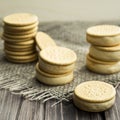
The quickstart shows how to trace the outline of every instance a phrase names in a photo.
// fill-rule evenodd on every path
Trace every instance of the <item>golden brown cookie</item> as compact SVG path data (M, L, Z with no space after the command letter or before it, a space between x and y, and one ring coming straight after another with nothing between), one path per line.
M5 41L5 43L13 45L25 46L24 45L26 46L27 44L27 46L35 44L35 40L34 39L30 39L30 40L20 42L18 41L14 42L16 41L12 42L14 41Z
M17 14L12 14L5 17L4 16L3 22L6 24L14 26L19 26L30 25L36 23L38 21L38 17L35 15L27 13L15 13Z
M20 27L16 26L8 25L4 24L3 28L5 29L3 30L14 32L25 32L36 28L37 27L38 27L39 22L37 22L35 23L30 25L22 26L18 26Z
M39 64L37 62L36 67L36 78L41 82L45 84L52 85L61 85L69 83L73 80L73 72L65 73L66 74L57 75L49 74L44 72L39 68Z
M75 105L79 108L86 111L93 112L98 112L103 111L108 109L113 105L115 101L115 97L116 93L115 88L111 85L107 83L99 81L86 81L88 82L84 82L77 86L74 91L73 100Z
M28 59L24 59L22 60L21 58L21 60L9 58L9 56L6 56L7 60L15 63L26 63L33 62L37 60L37 56L33 58Z
M115 98L114 96L111 100L104 102L98 103L94 103L86 101L81 100L77 97L76 97L74 94L73 99L75 106L84 111L93 112L101 112L111 108L114 104L115 102Z
M73 71L75 67L75 63L74 63L67 65L58 65L52 64L48 62L45 61L39 57L39 65L40 69L48 73L55 74L62 74Z
M103 61L111 62L116 61L114 62L120 61L120 50L118 51L107 51L97 48L97 45L96 47L92 46L91 46L89 50L89 52L90 56L94 57L96 59ZM102 46L102 48L103 48L103 47Z
M94 47L100 50L106 51L107 53L107 51L110 52L120 51L120 44L117 44L119 45L109 47L105 47L97 46L94 45Z
M88 54L87 54L86 58L91 61L97 63L105 65L107 64L112 65L117 63L115 62L102 61L94 58Z
M96 58L94 61L93 61L87 58L86 59L86 65L88 69L94 72L102 74L112 74L118 72L120 72L120 62L118 61L119 62L114 62L112 65L111 62L106 62L102 61L100 64L99 60L98 62ZM92 59L94 59L93 57Z
M34 32L30 34L18 35L12 35L4 33L3 32L3 37L11 39L25 39L35 37L36 33L37 32Z
M114 46L120 44L120 27L112 25L97 25L99 26L94 26L87 29L87 31L86 38L88 42L94 45L103 46Z
M5 49L4 52L8 55L19 56L23 56L32 54L36 52L36 50L32 51L34 50L30 51L10 51Z
M17 55L11 55L6 53L5 56L6 54L7 59L11 60L9 59L11 59L15 61L16 60L17 61L21 61L33 59L37 58L37 54L35 53L27 55L21 55L23 56Z
M60 47L57 46L53 47L49 47L42 50L39 55L41 58L42 59L47 62L51 64L58 65L68 65L74 63L77 59L76 53L72 50L64 47Z
M40 50L44 49L51 46L56 46L56 44L52 38L47 34L43 32L38 32L36 35L35 40L37 45Z
M13 35L14 36L19 35L17 36L22 35L24 35L31 34L35 32L37 32L38 28L39 27L36 27L32 29L31 30L19 32L15 32L8 30L4 29L4 34Z
M10 42L23 42L33 39L31 38L19 39L14 39L8 38L2 35L2 39L5 41Z
M4 50L5 49L9 51L18 52L31 51L35 51L37 49L34 47L30 47L19 49L21 48L12 48L8 46L4 46Z
M12 49L20 49L33 48L34 50L35 46L34 44L24 45L19 45L13 44L9 44L5 42L4 41L4 46L5 46Z
M94 26L87 29L87 34L92 36L96 36L99 37L97 36L101 37L112 36L120 35L120 27L119 26L111 25L96 25L98 26Z

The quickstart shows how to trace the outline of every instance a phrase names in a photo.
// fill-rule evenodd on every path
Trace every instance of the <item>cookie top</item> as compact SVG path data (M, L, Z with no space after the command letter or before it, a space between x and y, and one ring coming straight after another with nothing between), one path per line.
M120 27L113 25L97 25L99 26L94 26L87 29L87 34L89 35L102 37L107 36L112 36L119 35L120 33Z
M82 83L76 87L74 92L77 97L83 100L91 102L104 102L109 100L113 98L114 97L115 97L116 92L114 87L111 85L107 83L99 81L86 81L88 82L84 82Z
M75 62L77 58L76 53L72 50L67 48L55 46L56 47L49 47L42 50L39 55L41 58L42 59L47 62L52 64L61 65L66 65L71 64Z
M15 13L17 14L12 14L5 17L4 16L3 22L10 25L17 26L29 25L34 23L38 21L38 17L35 15L27 13Z
M35 38L37 45L39 48L41 50L51 46L56 46L56 44L52 38L47 34L43 32L38 32Z

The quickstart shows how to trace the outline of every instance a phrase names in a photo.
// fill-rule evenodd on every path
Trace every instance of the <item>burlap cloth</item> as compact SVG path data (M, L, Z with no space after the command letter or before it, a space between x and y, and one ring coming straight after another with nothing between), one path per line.
M71 100L74 88L79 84L82 82L90 80L98 80L107 82L114 85L115 87L120 80L120 73L118 73L110 75L103 75L94 73L88 70L87 69L85 64L86 62L86 54L88 53L89 45L86 41L85 34L85 32L88 27L93 25L106 23L119 25L119 22L114 21L116 22L56 22L44 23L40 23L39 30L43 31L47 33L53 38L54 38L57 45L67 47L74 50L76 53L78 58L77 59L76 67L74 73L74 80L69 84L68 84L61 86L48 86L43 84L36 80L35 75L35 68L34 68L36 63L21 64L17 64L9 62L5 59L3 49L3 41L0 41L0 88L9 89L12 93L17 94L23 95L25 97L31 100L42 100L46 101L54 98L59 100L57 101L67 101Z

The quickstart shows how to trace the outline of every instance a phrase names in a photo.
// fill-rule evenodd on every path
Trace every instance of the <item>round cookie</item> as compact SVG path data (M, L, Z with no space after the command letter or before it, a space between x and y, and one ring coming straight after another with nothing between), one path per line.
M50 36L43 32L38 32L36 35L35 40L37 45L40 50L44 49L51 46L56 46L56 44L52 38Z
M109 62L107 63L106 61L105 63L102 61L102 63L99 63L100 62L95 59L95 61L93 61L87 58L86 61L86 65L88 69L94 72L102 74L112 74L118 72L120 72L120 62L114 62L114 64L109 64ZM92 59L94 59L93 57ZM101 64L103 63L105 64Z
M111 85L105 82L99 81L86 81L88 82L84 82L80 84L75 88L74 92L76 96L80 99L90 102L95 102L99 103L104 102L110 100L114 97L116 93L115 88Z
M118 51L110 51L100 50L99 48L92 46L91 46L89 50L89 52L90 56L91 56L96 59L103 61L111 62L113 61L117 62L115 61L120 61L120 50Z
M36 50L35 46L33 49L33 47L21 48L23 49L16 48L12 48L8 46L4 46L4 50L5 49L9 51L18 52L31 51L35 51Z
M116 64L116 62L112 62L104 61L99 60L92 57L88 54L87 55L87 59L96 63L102 64L105 65L107 64L110 65Z
M82 110L90 112L101 112L106 110L112 107L115 101L115 97L114 96L111 100L104 102L98 103L94 103L82 100L78 100L80 99L74 95L73 98L73 99L75 106Z
M75 62L77 58L76 53L72 50L67 48L55 46L56 47L49 47L42 50L39 55L41 58L42 59L47 62L51 64L58 65L67 65L71 64Z
M4 27L3 25L4 29L5 30L13 32L24 32L34 29L38 26L39 22L37 22L35 23L30 25L24 26L18 26L20 27L16 26L13 26L4 24Z
M120 35L120 27L119 26L111 25L96 25L98 26L94 26L87 29L87 34L92 36L96 36L99 37L97 36L101 37L112 36Z
M92 27L91 27L87 29L87 36L86 34L87 41L94 45L103 46L114 46L120 44L120 27L112 25L100 25Z
M61 85L69 83L73 80L73 72L65 73L67 74L55 75L49 74L44 72L39 68L39 64L37 62L36 67L36 78L41 82L45 84L52 85Z
M111 85L107 83L99 81L86 81L88 82L84 82L79 85L75 88L74 93L73 100L76 106L81 109L87 111L94 112L98 112L103 111L110 108L114 103L115 99L116 92L114 87Z
M22 35L31 34L35 32L37 32L38 27L34 27L36 28L26 31L20 32L15 32L7 30L4 29L4 34L13 35L14 36L15 35L19 35L17 36Z
M25 39L34 37L36 34L36 32L34 32L30 34L18 35L12 35L3 33L3 36L7 38L14 39Z
M27 60L30 59L28 60L32 59L37 58L37 54L35 53L31 54L22 56L24 55L20 56L18 55L14 55L6 54L6 56L10 61L10 59L18 61L18 60L21 61Z
M35 44L35 42L32 38L31 40L29 40L21 42L17 41L16 42L10 41L12 42L6 41L5 42L5 43L15 45L23 46L26 45L24 46L28 45L27 46Z
M38 17L35 15L27 13L15 13L17 14L12 14L5 17L4 16L3 22L6 24L14 26L21 26L33 24L37 22L38 21Z
M37 60L37 56L33 58L23 60L19 60L10 58L7 56L6 55L7 60L15 63L24 63L33 62Z
M35 48L35 45L34 44L26 45L21 45L9 44L5 42L4 41L4 46L6 46L13 49L22 49L31 48Z
M97 46L94 45L94 47L100 50L111 52L120 51L120 44L117 44L119 45L109 47L105 47Z
M4 50L7 55L20 56L28 55L32 54L36 52L35 50L33 51L34 50L30 51L23 51L19 52L15 51L11 51L4 49L6 50Z
M87 34L86 38L88 42L94 45L106 47L110 47L115 46L119 44L120 44L120 35L114 36L112 36L108 37L110 36L104 37L92 36Z
M51 64L43 60L39 57L39 68L44 71L48 73L55 74L62 74L73 71L75 66L75 63L74 63L67 65L57 65Z
M10 42L23 42L33 39L31 38L19 39L14 39L8 38L2 35L2 39L5 41Z

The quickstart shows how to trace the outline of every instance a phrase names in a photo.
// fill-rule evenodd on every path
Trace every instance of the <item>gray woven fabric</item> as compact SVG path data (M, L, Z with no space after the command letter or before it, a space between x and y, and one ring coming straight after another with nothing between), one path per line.
M85 62L86 55L88 51L89 45L86 41L85 36L85 32L88 27L93 25L105 23L116 24L118 24L118 22L104 22L100 23L90 22L51 22L49 23L40 23L40 25L39 29L47 33L53 38L54 38L57 45L67 47L74 50L76 53L78 58L77 60L76 67L74 73L74 80L69 84L68 84L61 86L48 86L43 84L36 80L35 75L35 70L34 68L36 63L20 64L11 63L5 59L3 49L3 43L4 42L0 41L0 88L3 88L8 89L15 94L19 94L31 100L39 100L43 99L45 101L49 100L54 98L59 100L60 101L64 100L67 101L71 100L72 95L75 87L82 82L90 80L96 80L105 81L114 85L116 85L120 80L120 73L118 73L110 75L102 75L94 73L86 69Z

